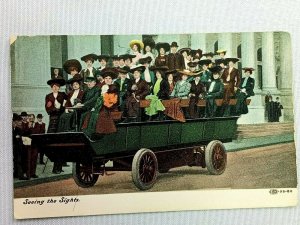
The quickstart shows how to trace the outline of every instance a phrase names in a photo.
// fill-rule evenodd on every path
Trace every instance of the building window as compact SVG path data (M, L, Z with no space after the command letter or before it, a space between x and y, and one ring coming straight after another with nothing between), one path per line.
M262 79L263 80L262 78L263 74L263 72L262 65L257 65L257 76L258 80L254 82L258 82L258 86L261 90L263 85Z
M237 58L241 59L242 57L241 49L241 45L242 44L238 45L237 50Z
M217 40L214 44L214 51L215 53L218 49L218 42Z
M262 48L259 48L257 51L257 61L262 61Z

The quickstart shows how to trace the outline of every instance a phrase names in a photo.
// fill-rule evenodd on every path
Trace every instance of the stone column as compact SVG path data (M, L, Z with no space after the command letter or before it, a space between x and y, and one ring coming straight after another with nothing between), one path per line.
M226 53L226 57L236 57L236 51L234 51L233 46L233 38L232 33L221 33L219 34L218 35L218 49L223 49L227 51Z
M274 47L274 39L273 32L266 32L262 33L262 62L263 72L262 70L263 90L266 91L270 91L271 93L275 93L277 92L276 81L275 58Z
M254 90L256 94L259 88L258 83L259 85L258 78L257 68L256 61L255 40L255 35L253 32L249 32L247 33L241 33L241 42L242 62L242 66L245 67L251 67L255 69L255 70L252 75L252 76L255 80L255 85Z
M208 52L207 51L207 34L191 34L191 48L194 49L198 49L200 48L203 52L204 53Z

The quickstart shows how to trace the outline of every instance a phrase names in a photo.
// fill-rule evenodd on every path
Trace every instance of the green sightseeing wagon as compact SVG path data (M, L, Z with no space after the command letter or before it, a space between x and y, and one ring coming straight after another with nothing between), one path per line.
M226 117L189 119L184 123L173 120L143 122L121 123L117 124L117 132L112 134L102 135L95 136L91 138L82 132L71 132L40 134L32 135L33 142L42 149L51 161L59 161L73 162L73 177L77 185L81 187L91 187L96 183L100 175L104 175L105 171L132 171L132 179L137 188L144 190L150 189L155 183L158 173L167 173L169 169L186 165L206 167L210 173L216 175L221 174L225 171L227 161L226 150L223 143L232 141L236 134L238 116ZM112 161L112 165L108 166L107 161Z

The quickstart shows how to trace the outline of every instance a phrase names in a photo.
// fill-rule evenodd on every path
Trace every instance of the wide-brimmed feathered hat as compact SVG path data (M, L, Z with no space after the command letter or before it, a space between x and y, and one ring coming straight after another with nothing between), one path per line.
M131 49L132 49L134 45L139 45L140 49L143 49L144 47L144 43L140 40L134 40L130 41L129 45Z
M136 65L135 65L130 68L130 72L133 73L135 72L133 71L140 71L141 73L144 72L145 68L146 67L140 64Z
M59 86L64 86L66 82L65 81L64 79L60 78L53 78L55 79L51 79L47 81L47 84L51 86L51 85L56 84L61 85Z
M156 44L156 49L159 51L162 47L167 53L170 49L170 47L169 43L164 42L160 42Z
M78 72L80 72L82 68L82 67L79 61L75 59L70 59L66 61L65 61L63 66L63 70L64 69L66 73L70 74L70 69L72 68L76 68Z
M97 55L92 53L90 54L88 54L82 57L81 58L82 61L86 62L87 60L91 60L93 63L96 59L97 61Z

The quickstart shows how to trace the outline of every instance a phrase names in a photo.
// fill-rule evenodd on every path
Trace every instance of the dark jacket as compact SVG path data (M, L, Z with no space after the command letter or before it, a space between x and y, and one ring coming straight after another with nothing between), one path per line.
M207 94L207 98L221 98L223 97L224 89L224 85L220 79L216 79L218 80L212 80L211 84L210 82L210 86L214 83L215 82L213 89L210 91L209 92L210 87L209 87Z
M166 55L162 56L160 55L156 57L155 62L155 66L157 67L164 66L168 66L168 56Z
M160 84L160 88L158 93L157 94L158 98L162 100L170 99L169 92L170 94L170 87L168 81L164 79L163 78Z
M132 86L133 85L135 84L137 85L137 90L135 92L135 96L141 99L141 100L146 98L145 97L149 94L149 86L145 80L140 79L137 83L133 82ZM129 96L130 95L134 92L130 89L128 91Z
M74 92L74 90L70 91L67 95L67 101L65 105L65 107L72 107L71 101L70 100ZM81 102L84 94L84 91L83 90L79 90L79 92L77 98L77 100L78 98Z
M241 90L243 88L247 89L246 90L247 94L247 96L253 96L255 95L253 91L254 87L255 81L253 78L249 77L248 78L248 79L245 86L244 87L242 86L245 79L245 78L246 77L242 78L240 85Z
M238 69L234 68L232 68L230 75L229 72L229 68L225 68L223 73L221 77L221 80L222 78L224 84L229 84L229 88L231 93L231 95L233 95L235 94L234 89L234 87L239 87L241 82L240 74L239 73ZM227 78L229 75L230 77L229 81L227 81Z
M197 98L201 93L203 94L205 91L205 86L200 80L196 86L195 80L193 80L192 82L191 80L191 85L190 94L195 94Z
M183 55L177 52L175 54L173 53L168 54L168 63L167 65L169 69L177 69L181 70L185 69L185 64L184 60Z
M82 104L84 104L84 106L82 108L83 111L87 111L92 109L94 106L96 102L98 97L99 97L101 92L99 88L100 87L94 86L93 88L89 89L86 90L83 95L82 100Z
M63 92L58 92L57 98L56 98L59 103L60 103L60 107L59 109L55 108L55 99L53 93L46 95L45 100L45 107L46 111L50 116L53 115L60 115L64 110L63 102L67 99L67 95Z

